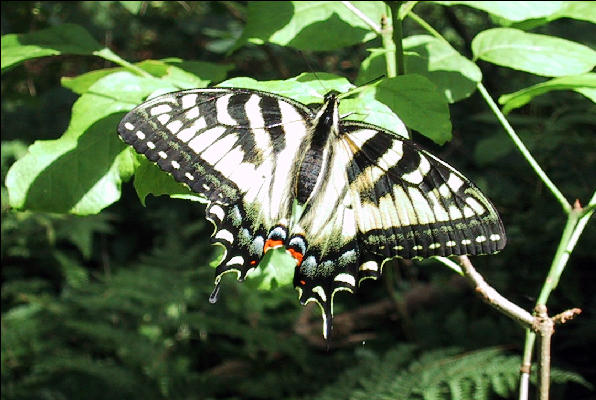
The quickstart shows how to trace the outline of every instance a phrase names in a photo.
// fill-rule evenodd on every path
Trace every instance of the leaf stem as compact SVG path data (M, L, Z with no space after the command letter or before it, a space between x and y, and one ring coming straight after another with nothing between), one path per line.
M484 86L480 81L477 85L478 90L489 106L509 136L523 156L532 168L559 202L567 215L571 212L571 206L564 196L559 190L556 185L552 182L533 157L507 120Z
M103 50L93 52L94 55L101 57L105 59L123 67L143 77L148 78L154 78L152 75L140 68L133 64L132 64L118 56L118 55L114 53L108 48L101 49Z
M405 75L405 67L402 41L403 37L402 23L403 19L399 11L402 5L403 1L389 1L388 4L391 11L392 25L392 35L391 39L393 43L395 50L395 56L394 58L397 63L397 75ZM394 77L394 75L389 77Z
M434 37L440 40L446 44L451 47L451 44L437 31L425 21L415 13L414 12L410 10L407 15L409 17L412 19L428 32Z
M592 196L586 209L583 209L578 201L568 215L567 222L565 227L547 277L539 295L536 305L545 305L551 292L557 287L560 277L571 254L578 240L590 217L594 212L592 205L596 204L596 190Z

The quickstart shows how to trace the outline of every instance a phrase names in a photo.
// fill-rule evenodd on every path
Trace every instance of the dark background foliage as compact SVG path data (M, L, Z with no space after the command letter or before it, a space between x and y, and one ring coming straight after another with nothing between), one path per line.
M287 287L265 292L226 279L218 304L212 306L207 300L213 285L213 269L204 267L215 255L207 240L212 230L199 204L162 197L149 199L143 208L130 184L124 185L122 199L99 215L86 217L12 211L7 205L4 179L8 168L35 139L55 139L66 129L75 95L60 85L60 78L111 66L101 59L77 55L35 59L2 74L2 399L223 398L357 398L373 390L358 379L375 383L378 393L388 390L392 378L381 371L401 373L414 363L496 347L503 358L521 353L523 329L481 302L462 279L436 262L394 262L380 281L365 283L357 296L338 294L334 337L328 344L321 341L319 309L299 306L294 289ZM353 81L366 52L362 44L330 52L298 52L289 47L248 45L228 54L246 21L246 4L239 2L143 2L135 14L118 2L1 2L2 34L29 32L65 23L77 23L117 54L129 61L174 57L233 65L229 76L248 76L260 80L289 78L310 69L343 75ZM510 242L500 256L475 258L474 264L494 287L519 305L531 310L554 254L565 221L559 205L514 148L478 94L450 106L454 139L442 148L419 136L414 138L456 166L483 189L500 210ZM538 98L509 117L543 168L566 196L587 201L593 188L596 169L595 106L577 93L561 90ZM548 306L552 314L574 306L584 309L581 317L558 330L553 339L554 366L580 374L589 382L596 381L593 353L596 335L595 255L596 231L593 224L586 229ZM495 24L486 14L467 8L421 4L415 9L466 56L474 34ZM534 76L480 62L485 84L494 98L539 81ZM593 25L565 18L540 27L536 31L586 43L593 33ZM569 382L554 385L553 398L589 398L594 393L583 385ZM406 36L424 32L408 19L403 26ZM514 390L496 390L497 394L514 399Z

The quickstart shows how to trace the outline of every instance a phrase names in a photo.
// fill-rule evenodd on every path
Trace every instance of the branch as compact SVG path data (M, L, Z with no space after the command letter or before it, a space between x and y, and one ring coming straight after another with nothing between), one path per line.
M515 320L525 327L530 328L534 322L534 317L528 312L507 299L501 295L485 281L483 277L476 271L468 257L464 255L459 257L460 263L463 269L464 275L474 286L477 293L481 295L486 302L504 314Z

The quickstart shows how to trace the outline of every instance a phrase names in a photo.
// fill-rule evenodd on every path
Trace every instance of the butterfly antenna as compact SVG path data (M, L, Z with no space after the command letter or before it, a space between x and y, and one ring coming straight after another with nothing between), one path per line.
M303 60L306 65L310 71L315 77L318 82L319 82L325 93L326 93L330 90L329 89L325 87L322 80L319 77L317 73L314 69L312 65L307 59L302 51L298 51Z

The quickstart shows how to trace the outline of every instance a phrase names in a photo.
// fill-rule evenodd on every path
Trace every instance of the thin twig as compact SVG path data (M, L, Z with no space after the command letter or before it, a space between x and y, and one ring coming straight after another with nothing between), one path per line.
M475 288L476 292L480 294L485 301L504 314L517 321L524 326L528 328L532 326L534 319L530 313L507 299L501 295L485 281L483 277L476 271L468 257L464 255L459 257L460 263L463 269L465 277L471 281Z
M539 333L539 344L538 367L538 391L537 396L538 400L548 400L549 396L550 378L551 346L551 339L554 332L554 321L548 316L546 306L541 305L536 307L535 314L536 314L533 329L534 331Z

